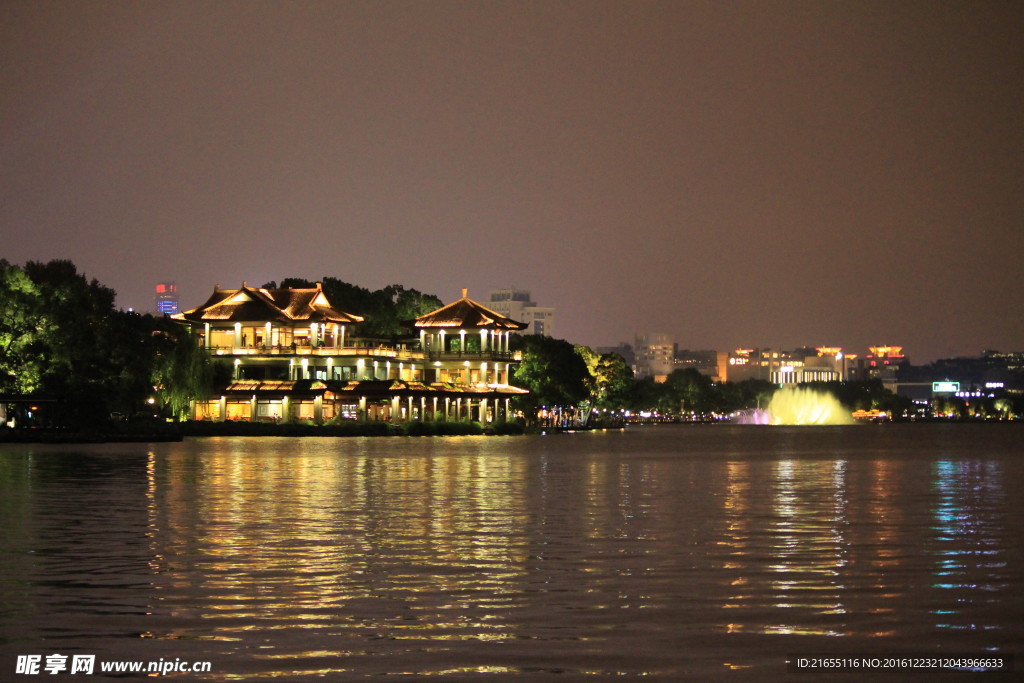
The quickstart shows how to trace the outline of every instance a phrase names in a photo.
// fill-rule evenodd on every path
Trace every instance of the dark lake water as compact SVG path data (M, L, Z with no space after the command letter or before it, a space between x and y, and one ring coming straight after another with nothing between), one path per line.
M1019 425L909 425L804 427L674 426L553 436L341 439L211 438L168 444L73 446L6 445L0 452L0 680L55 680L61 675L15 676L18 655L95 654L97 661L210 661L210 674L179 674L183 680L331 680L421 673L473 680L483 675L612 674L704 678L742 671L761 679L788 678L787 655L813 653L1015 653L1024 641L1024 428ZM103 678L96 673L66 677L68 681Z

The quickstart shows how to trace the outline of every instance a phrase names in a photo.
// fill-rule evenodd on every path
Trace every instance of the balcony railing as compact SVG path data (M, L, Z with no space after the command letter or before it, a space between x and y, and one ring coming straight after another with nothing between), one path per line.
M441 351L434 349L426 351L426 358L431 361L440 360L468 360L491 361L503 361L508 362L521 360L521 351L515 351Z
M458 351L414 348L404 345L395 347L381 345L367 345L338 347L299 345L267 345L215 346L206 348L210 354L216 356L294 356L376 358L407 362L422 361L448 361L517 362L521 360L522 355L520 351L474 350Z
M381 346L348 346L342 347L295 345L249 345L247 346L216 346L207 348L209 354L217 356L306 356L329 357L363 357L393 359L401 361L422 361L426 357L421 349L398 348Z

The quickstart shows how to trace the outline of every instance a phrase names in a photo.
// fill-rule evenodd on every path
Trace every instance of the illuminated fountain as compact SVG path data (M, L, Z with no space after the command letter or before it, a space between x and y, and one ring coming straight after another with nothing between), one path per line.
M734 422L741 424L781 425L843 425L856 423L850 412L832 395L819 390L787 385L777 390L773 395L767 409L759 409L742 411L733 418Z
M758 409L745 409L732 414L728 421L738 424L749 425L766 425L771 424L771 417L767 409L756 408Z

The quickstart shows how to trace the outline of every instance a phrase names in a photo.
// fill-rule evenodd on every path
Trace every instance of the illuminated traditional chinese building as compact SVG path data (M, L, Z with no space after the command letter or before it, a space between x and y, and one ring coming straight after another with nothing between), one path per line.
M402 343L385 344L360 338L359 327L364 318L334 308L320 287L299 289L265 289L243 285L236 289L216 288L205 304L172 317L190 326L204 349L231 366L231 381L214 396L196 402L193 417L202 420L282 421L307 420L318 423L339 419L400 421L473 419L485 422L509 416L509 398L527 392L507 384L518 355L509 350L509 332L526 327L469 299L465 290L459 300L407 323L418 335Z

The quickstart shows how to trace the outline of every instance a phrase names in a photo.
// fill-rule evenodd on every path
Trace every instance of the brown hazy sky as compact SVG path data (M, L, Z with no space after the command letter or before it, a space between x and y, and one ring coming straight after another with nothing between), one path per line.
M396 282L454 300L465 285L481 301L493 287L526 287L540 304L557 307L557 336L594 346L632 339L634 332L669 331L684 349L838 344L855 353L872 343L902 344L915 362L991 348L1024 349L1024 39L1024 2L644 2L640 1L392 2L61 2L6 0L0 6L0 256L13 263L64 257L118 292L121 306L150 309L155 281L177 280L186 308L200 304L214 285L331 275L372 289Z

